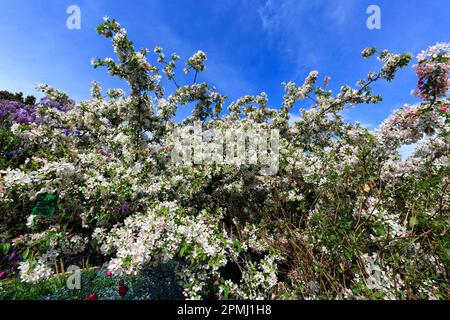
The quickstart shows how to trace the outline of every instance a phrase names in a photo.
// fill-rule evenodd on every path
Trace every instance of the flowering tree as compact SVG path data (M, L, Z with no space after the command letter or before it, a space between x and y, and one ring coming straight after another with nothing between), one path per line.
M148 49L136 50L117 20L107 18L98 28L99 34L112 39L116 59L93 60L94 67L106 67L110 74L126 81L130 88L130 95L119 89L112 89L103 94L99 83L93 82L91 100L75 104L66 94L45 85L39 87L47 97L33 107L2 100L1 125L14 141L9 148L23 154L14 161L4 162L0 182L0 231L12 235L3 237L2 248L4 255L14 255L18 264L3 265L13 270L18 266L22 281L38 282L57 272L66 261L95 259L107 269L109 275L138 274L146 268L168 261L177 263L176 273L187 298L288 298L407 299L447 298L448 282L449 147L448 124L450 44L439 43L417 56L418 89L413 93L422 100L419 104L399 109L374 132L344 121L341 111L356 104L378 103L382 97L372 93L372 84L378 81L392 81L398 71L409 64L413 55L366 49L361 54L367 59L377 54L382 66L378 72L371 72L354 87L344 85L336 95L328 89L329 77L320 85L318 71L312 71L301 85L291 82L284 84L285 94L281 108L269 109L267 95L245 96L231 103L223 110L227 98L207 83L197 83L198 74L205 70L206 55L200 50L187 60L183 72L194 79L192 84L180 86L175 77L176 64L180 57L174 53L168 60L160 47L154 48L156 62L152 63ZM279 131L279 157L277 173L261 175L262 164L257 161L250 164L229 162L180 165L170 160L176 142L172 134L196 122L207 130L250 129L256 126ZM297 122L290 121L291 110L302 100L312 103ZM180 123L172 121L178 107L193 105L192 115ZM415 153L406 160L400 158L398 147L418 143ZM162 84L172 80L177 90L167 95Z

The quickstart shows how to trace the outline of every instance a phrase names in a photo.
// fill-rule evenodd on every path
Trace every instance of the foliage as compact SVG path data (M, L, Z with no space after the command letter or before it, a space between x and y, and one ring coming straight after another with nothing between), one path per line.
M0 100L5 100L14 101L25 104L26 105L34 105L37 99L33 96L28 96L24 98L22 92L14 93L13 93L6 91L0 91Z
M38 86L46 96L23 121L15 120L16 111L11 111L1 123L7 129L5 150L21 150L21 158L8 164L0 179L0 231L9 234L2 242L10 244L4 254L21 255L12 265L2 264L13 274L18 267L22 281L38 283L55 272L55 262L83 261L94 258L116 277L129 277L127 282L146 283L138 280L148 268L167 263L174 263L176 277L186 298L297 299L447 299L449 252L449 176L448 103L450 44L437 44L420 54L415 68L419 79L415 94L423 101L397 110L374 131L344 121L342 110L355 105L381 102L382 97L371 92L376 81L393 81L398 71L409 64L413 55L366 49L361 54L367 59L377 55L382 67L376 72L371 72L354 87L344 85L336 95L327 88L330 77L320 84L317 71L312 71L301 85L291 82L284 84L285 94L282 106L270 109L267 94L242 97L223 110L227 98L205 82L197 83L200 73L205 70L206 54L200 50L187 60L184 71L194 82L174 80L178 55L174 53L168 62L161 47L155 47L156 62L152 64L149 49L136 50L123 27L114 19L106 18L97 31L111 40L117 59L93 59L93 67L106 67L110 74L126 81L130 87L130 95L119 89L112 89L103 94L99 83L93 83L91 100L76 104L64 93L45 85ZM277 174L263 175L261 164L224 163L179 165L170 160L174 146L173 133L199 121L205 130L248 129L256 126L280 130L279 165ZM34 200L42 194L57 194L55 216L32 216ZM172 121L178 107L193 106L192 115L180 123ZM312 102L298 121L290 122L290 114L301 103ZM416 151L407 159L401 159L398 148L417 143ZM163 88L169 80L177 89L168 95ZM52 297L68 298L59 290Z
M67 281L70 275L60 275L52 277L35 284L25 282L15 279L4 283L0 292L0 299L5 300L84 300L92 293L97 293L99 299L106 300L115 300L119 299L132 300L137 300L150 299L154 300L165 299L182 299L181 289L177 284L174 276L172 264L164 264L154 268L146 268L136 277L127 276L119 277L107 277L105 270L93 269L86 269L81 271L80 278L80 289L69 289L67 286ZM122 279L129 289L126 295L122 297L118 294L119 283Z

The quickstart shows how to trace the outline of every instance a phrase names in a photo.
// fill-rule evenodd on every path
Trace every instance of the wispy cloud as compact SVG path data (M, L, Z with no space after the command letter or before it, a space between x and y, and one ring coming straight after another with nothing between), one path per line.
M343 32L345 26L348 22L348 14L354 4L344 0L330 1L323 0L309 1L290 0L282 1L267 0L265 3L258 11L261 23L263 28L267 34L269 43L275 46L295 64L295 69L292 76L296 78L304 74L309 66L315 66L321 63L321 54L323 51L321 47L321 41L327 37L332 40ZM316 36L311 37L312 33Z
M322 0L311 1L305 0L291 0L279 1L267 0L263 6L257 10L263 26L269 33L278 33L284 29L286 35L293 36L287 32L293 31L297 34L300 32L307 32L311 30L302 30L302 27L309 24L311 26L319 26L324 29L334 29L338 26L345 24L348 20L348 14L352 11L353 5L350 1L338 0L334 1ZM326 20L326 24L322 23Z

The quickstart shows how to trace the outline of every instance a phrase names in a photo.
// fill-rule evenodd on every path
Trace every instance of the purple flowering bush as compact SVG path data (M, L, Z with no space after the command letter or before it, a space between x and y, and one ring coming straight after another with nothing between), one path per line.
M357 104L377 104L383 97L373 94L372 85L379 81L395 81L395 75L410 64L414 56L367 48L361 54L368 59L377 56L381 68L360 80L355 87L343 85L337 94L328 89L329 76L322 82L317 71L312 71L301 85L291 82L284 84L285 93L282 105L274 109L269 107L267 95L246 96L227 104L227 97L205 82L197 82L206 67L207 55L199 50L182 66L186 79L175 79L179 57L175 52L167 58L162 48L136 50L125 29L114 19L106 19L97 29L99 34L111 40L117 58L93 59L93 67L105 67L110 74L128 82L130 94L120 89L111 89L104 93L97 82L93 83L91 100L76 104L64 93L45 85L38 86L46 97L33 107L1 99L1 129L8 131L8 150L20 155L20 161L3 161L0 181L0 226L2 257L0 268L7 268L9 278L17 277L20 281L38 284L60 272L71 262L87 268L90 262L107 270L108 277L129 277L137 279L150 268L169 262L174 265L176 279L185 298L256 299L448 299L449 231L449 99L450 43L440 43L418 54L416 69L419 80L415 94L421 102L398 109L374 131L344 121L342 111ZM256 127L279 131L278 171L263 175L261 163L222 163L181 165L170 161L177 144L172 135L197 122L209 132L239 127L243 131ZM178 107L193 107L192 115L180 123L172 121ZM51 214L39 214L39 201L46 196L56 200L47 209ZM299 101L310 104L308 109L300 109L301 117L293 122L291 116ZM401 159L399 147L415 144L415 150L409 158ZM165 84L170 81L175 85L175 92L166 93ZM8 159L2 146L2 158Z

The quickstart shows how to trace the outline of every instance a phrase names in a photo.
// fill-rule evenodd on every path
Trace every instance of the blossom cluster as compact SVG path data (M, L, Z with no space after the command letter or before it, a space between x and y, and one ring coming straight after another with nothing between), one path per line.
M419 79L418 84L418 88L415 92L415 95L426 100L435 100L446 96L446 94L450 87L450 80L448 75L450 71L450 44L446 43L439 43L420 53L417 57L418 63L415 67L417 75Z

